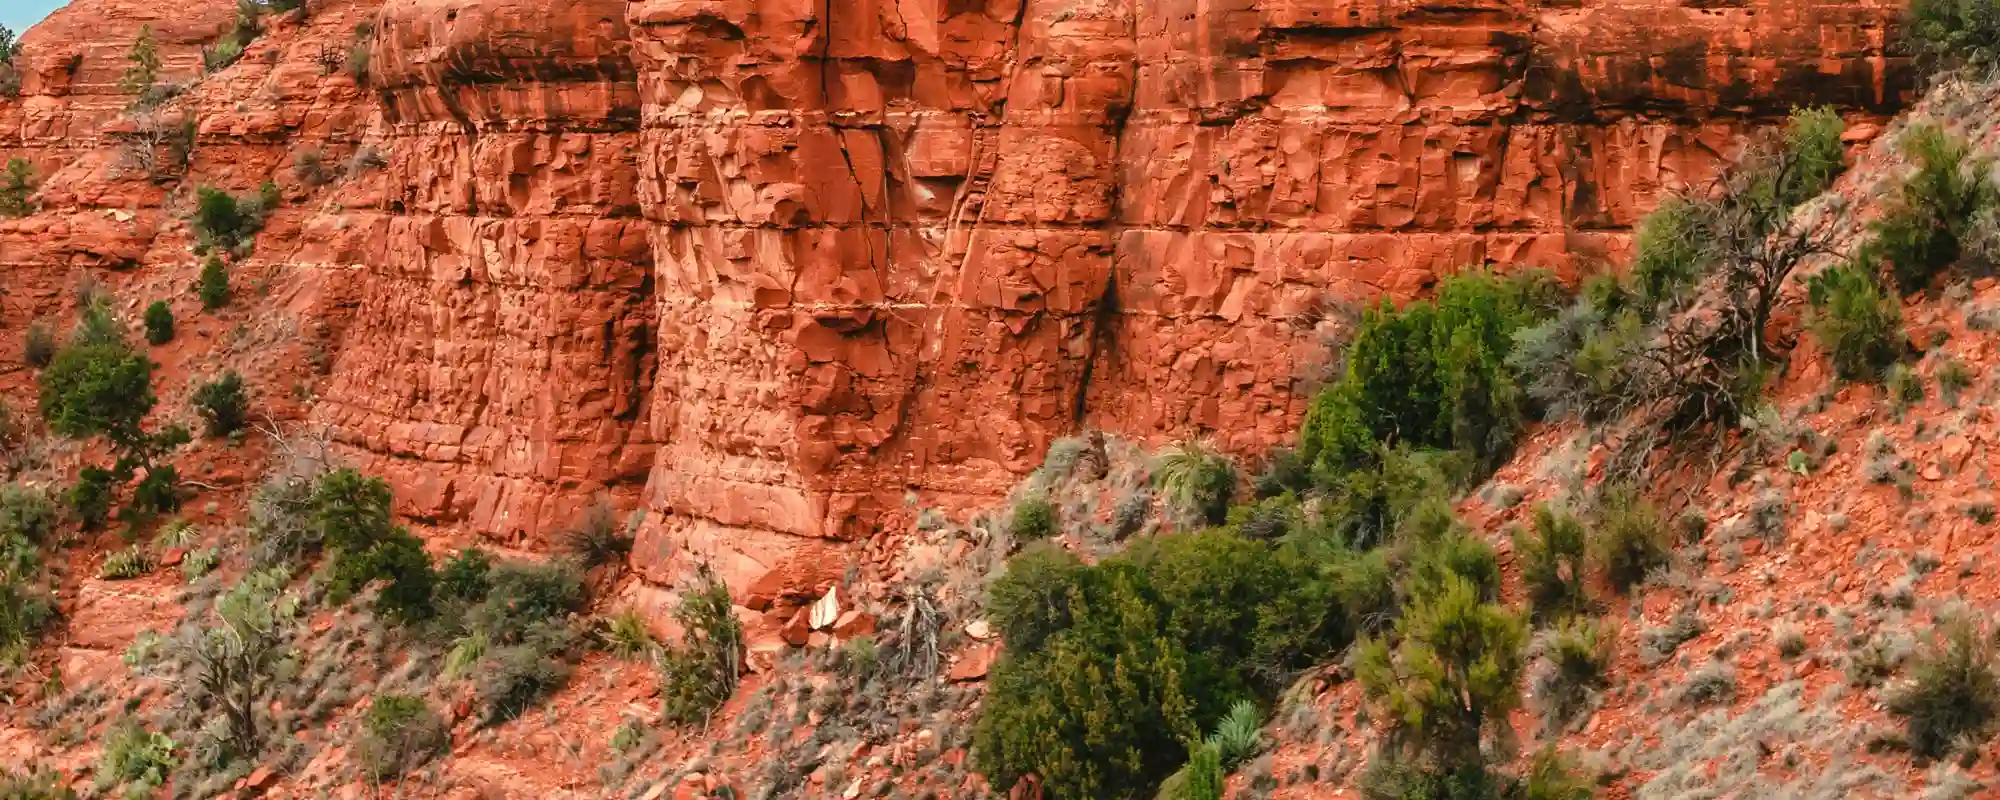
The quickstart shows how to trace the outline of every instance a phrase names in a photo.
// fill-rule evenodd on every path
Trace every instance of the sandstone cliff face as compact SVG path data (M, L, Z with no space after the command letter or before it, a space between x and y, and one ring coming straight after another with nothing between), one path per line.
M913 490L928 503L991 495L1037 461L1050 438L1090 426L1144 439L1206 434L1245 452L1282 442L1303 409L1295 379L1324 350L1313 335L1333 301L1420 293L1438 274L1470 265L1577 267L1579 261L1621 258L1630 227L1663 190L1702 180L1747 132L1800 103L1833 103L1864 117L1894 109L1910 78L1884 51L1886 8L1787 2L1711 9L1660 3L1550 6L1496 3L1360 4L1322 0L766 3L653 1L631 6L644 105L642 195L659 276L661 352L652 428L664 449L650 483L649 506L663 514L638 562L664 564L668 540L769 565L769 533L853 539Z
M319 416L402 487L406 514L510 537L565 523L598 490L640 484L655 450L641 417L651 395L654 367L654 279L638 194L638 100L622 2L450 2L397 0L381 8L369 62L369 84L381 106L377 146L388 164L356 206L315 218L313 238L327 245L311 260L349 286L352 306Z
M0 101L0 157L26 155L47 175L41 214L0 224L7 322L56 313L69 270L144 265L128 279L184 281L193 269L178 222L188 184L280 182L292 200L259 241L258 255L329 365L311 413L372 470L393 477L412 518L540 546L599 492L648 510L634 565L665 581L691 551L717 560L747 601L800 592L840 574L846 546L917 500L955 508L999 497L1057 436L1094 427L1149 441L1205 434L1242 453L1282 443L1304 407L1299 377L1318 359L1336 302L1421 293L1437 275L1467 266L1579 268L1623 256L1630 227L1664 190L1701 180L1747 131L1802 103L1832 103L1863 119L1895 109L1911 77L1884 49L1892 10L1870 1L1356 3L1338 0L333 0L271 30L239 64L203 80L176 107L200 120L188 181L162 184L121 173L104 131L123 124L115 83L137 25L151 18L172 74L195 72L199 46L228 26L233 4L199 0L172 16L121 0L79 0L28 35L25 96ZM368 148L388 165L319 189L304 184L293 165L309 149L338 166ZM348 52L364 21L365 87L325 55ZM18 337L7 336L0 360L18 366Z

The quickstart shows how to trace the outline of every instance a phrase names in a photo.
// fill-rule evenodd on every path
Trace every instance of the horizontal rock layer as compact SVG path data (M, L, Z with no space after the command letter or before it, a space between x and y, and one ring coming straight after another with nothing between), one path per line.
M597 493L648 509L634 563L663 581L692 553L718 561L742 592L774 596L838 576L842 549L917 503L961 507L1000 497L1058 436L1093 427L1148 441L1200 435L1251 454L1289 437L1344 302L1420 295L1442 275L1468 267L1550 267L1568 275L1627 256L1631 227L1666 191L1702 181L1751 134L1801 104L1832 104L1858 120L1883 116L1905 99L1912 73L1884 49L1893 9L1870 1L1575 2L1256 0L331 0L272 28L240 63L199 82L182 104L201 129L189 179L244 189L274 178L294 201L260 240L257 253L292 278L291 301L322 322L327 370L314 416L374 470L394 477L409 516L544 546ZM180 194L120 170L105 131L132 124L114 87L138 24L153 23L171 73L192 78L196 46L228 27L233 3L199 0L167 22L124 0L78 0L26 37L24 97L0 102L0 157L24 155L48 173L42 214L0 225L0 264L38 288L5 298L8 321L51 313L64 270L192 263L173 227ZM311 149L336 167L331 187L303 180L298 162Z

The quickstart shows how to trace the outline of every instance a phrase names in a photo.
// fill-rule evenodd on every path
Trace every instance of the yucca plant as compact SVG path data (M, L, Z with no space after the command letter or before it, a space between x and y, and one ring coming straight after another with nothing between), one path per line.
M1219 525L1225 522L1229 504L1235 494L1237 475L1234 465L1227 457L1201 441L1187 441L1166 448L1158 456L1158 465L1153 478L1170 508L1184 520L1200 525Z
M152 556L136 545L109 555L100 568L100 578L107 580L129 580L145 576L152 571L154 564Z
M483 660L491 645L490 638L484 629L476 628L457 640L447 654L443 672L446 678L454 678L466 675Z
M1261 718L1254 703L1248 700L1243 700L1234 704L1220 721L1208 740L1219 755L1223 769L1228 770L1248 759L1261 749Z
M624 533L616 518L616 511L608 501L600 499L589 508L580 524L567 533L566 547L587 569L622 562L632 549L634 539Z
M163 549L184 548L196 543L201 533L192 523L180 518L174 518L163 525L155 539L155 545Z
M599 634L607 650L621 658L632 658L651 652L655 646L655 642L644 617L636 610L628 607L619 610L603 620Z

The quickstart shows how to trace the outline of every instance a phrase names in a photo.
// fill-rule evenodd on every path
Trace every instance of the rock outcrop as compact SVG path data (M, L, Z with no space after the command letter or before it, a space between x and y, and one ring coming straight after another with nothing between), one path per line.
M1624 257L1631 227L1662 192L1701 181L1744 137L1798 105L1828 103L1864 120L1896 109L1912 75L1886 48L1892 9L1867 1L1361 3L1311 0L331 0L274 23L238 64L200 80L177 107L200 122L187 177L160 182L120 172L110 132L132 124L115 86L136 28L150 20L172 75L195 77L199 45L230 26L233 3L195 0L166 12L126 0L78 0L26 36L24 96L0 101L0 157L26 156L46 175L40 214L0 224L7 324L56 312L72 269L192 270L176 218L195 182L245 189L275 179L290 199L256 250L312 329L328 370L310 414L374 471L393 477L408 516L541 547L598 493L647 510L634 565L665 582L692 552L716 560L748 603L831 582L845 566L844 549L916 503L957 508L999 497L1060 436L1095 427L1146 441L1204 435L1246 454L1282 442L1304 408L1302 385L1345 303L1420 294L1441 274L1467 267L1549 267L1568 274ZM335 168L331 187L304 178L306 152ZM18 337L8 337L0 361L19 365Z

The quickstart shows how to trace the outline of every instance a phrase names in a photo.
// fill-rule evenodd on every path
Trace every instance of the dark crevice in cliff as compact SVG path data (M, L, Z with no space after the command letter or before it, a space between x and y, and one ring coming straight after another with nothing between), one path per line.
M821 15L826 35L822 36L819 56L820 102L826 126L838 148L849 178L853 183L860 206L860 217L864 223L869 222L870 212L867 192L847 143L846 129L834 123L832 74L838 67L832 51L835 28L832 18L833 9L838 0L821 0ZM879 291L887 293L890 289L888 270L889 253L885 252L878 261L872 232L865 229L862 238L870 267L877 275ZM882 210L882 221L885 226L890 222L888 208ZM884 246L888 248L891 237L884 235ZM868 131L871 136L877 135L871 128L859 128ZM886 295L882 302L887 305Z
M1129 194L1124 185L1122 168L1128 120L1138 99L1138 83L1141 77L1136 70L1127 86L1124 102L1116 109L1108 109L1104 127L1114 140L1106 180L1112 187L1112 196L1107 219L1099 226L1106 232L1109 250L1105 257L1108 263L1104 288L1088 324L1088 348L1074 394L1071 426L1081 430L1087 417L1089 390L1100 358L1113 359L1117 357L1115 333L1121 317L1118 291L1119 279L1118 246L1125 230L1124 205ZM1137 45L1136 13L1129 2L1122 7L1127 23L1127 36Z

